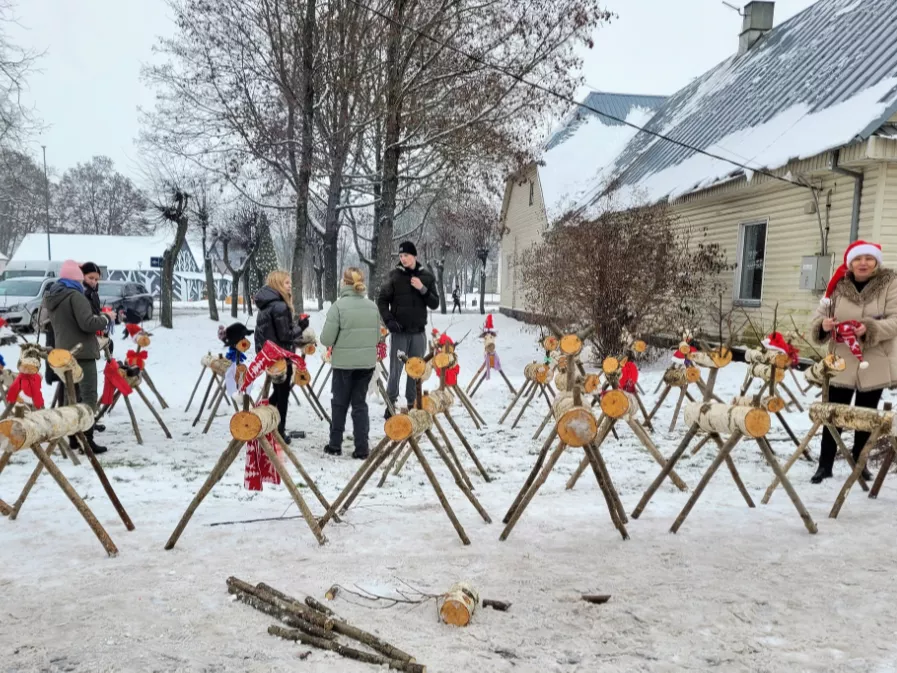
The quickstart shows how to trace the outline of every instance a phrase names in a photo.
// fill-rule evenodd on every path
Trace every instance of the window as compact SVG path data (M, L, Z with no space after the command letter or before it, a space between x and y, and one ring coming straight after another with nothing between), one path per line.
M534 204L534 182L530 180L529 185L529 206L533 206Z
M744 223L740 225L738 263L736 268L735 289L735 300L740 303L751 305L760 305L762 296L767 228L767 221Z

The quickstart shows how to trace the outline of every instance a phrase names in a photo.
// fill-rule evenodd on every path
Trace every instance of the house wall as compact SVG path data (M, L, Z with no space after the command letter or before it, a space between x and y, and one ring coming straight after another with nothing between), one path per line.
M509 179L506 190L503 220L506 230L501 242L500 263L500 306L506 309L519 310L525 309L519 274L514 264L515 257L539 242L547 227L547 221L537 167L534 163L520 176ZM532 184L533 202L530 206L530 192Z

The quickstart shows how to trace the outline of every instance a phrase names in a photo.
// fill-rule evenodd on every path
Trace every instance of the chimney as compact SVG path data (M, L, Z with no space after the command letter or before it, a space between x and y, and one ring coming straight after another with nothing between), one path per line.
M742 55L752 49L759 39L773 28L775 2L754 0L745 6L743 12L743 26L739 41L738 55Z

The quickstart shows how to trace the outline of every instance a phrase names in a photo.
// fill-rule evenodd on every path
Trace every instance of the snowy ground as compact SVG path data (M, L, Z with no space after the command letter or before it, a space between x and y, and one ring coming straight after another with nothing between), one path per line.
M613 527L594 479L587 473L573 492L563 489L581 454L570 450L506 542L499 542L501 519L527 475L540 443L530 439L545 407L541 405L515 431L496 424L510 396L499 378L493 378L474 398L490 426L479 433L460 413L461 422L495 480L487 485L470 469L480 498L495 523L486 525L452 484L443 465L435 469L473 544L463 547L414 463L380 490L371 485L341 524L327 526L328 545L320 548L301 520L214 527L210 523L296 514L282 485L254 495L242 489L242 457L205 501L173 552L162 546L230 437L223 416L204 437L184 411L203 353L216 347L216 325L193 313L177 316L175 331L156 330L148 366L171 406L164 414L175 438L168 441L137 402L145 446L134 443L124 410L113 413L102 439L111 449L101 459L138 529L126 533L92 472L61 463L78 491L87 499L119 547L121 555L111 560L56 485L43 475L16 522L0 519L0 671L359 672L374 669L318 651L300 661L304 648L266 635L271 619L229 599L224 580L232 574L253 583L263 581L295 595L320 597L333 583L389 592L403 582L436 594L462 578L475 584L484 596L513 602L510 613L481 610L466 630L439 625L433 605L376 610L339 599L333 604L341 616L377 632L439 673L447 671L836 671L881 672L897 670L897 583L890 579L897 560L897 481L887 482L877 502L854 490L837 521L826 516L847 471L839 462L835 478L818 487L807 483L814 466L800 461L790 474L820 530L809 536L784 492L778 490L770 505L748 510L724 468L719 472L677 536L667 530L688 497L665 484L640 520L628 523L631 540L623 542ZM292 409L287 428L307 430L309 439L292 444L326 496L334 498L359 464L349 457L325 458L326 427L304 407ZM625 431L602 451L629 512L659 468ZM524 365L537 356L535 332L500 316L496 318L502 362L517 385ZM460 350L465 384L481 360L480 315L465 314L462 318L435 315L434 322L458 338L473 330ZM757 503L771 477L755 446L742 444L733 455ZM21 453L0 477L0 497L12 502L34 465L34 457ZM714 455L707 449L679 464L678 473L693 487ZM666 435L672 404L661 413L656 440L664 454L671 453L683 429ZM734 365L721 375L720 394L730 396L743 378L742 365ZM578 599L585 592L613 594L609 604L594 607ZM650 403L660 367L642 374ZM380 438L382 405L374 405L372 440ZM790 448L777 428L772 439L780 457ZM796 429L807 430L805 416L788 415ZM16 361L16 349L4 348L7 361Z

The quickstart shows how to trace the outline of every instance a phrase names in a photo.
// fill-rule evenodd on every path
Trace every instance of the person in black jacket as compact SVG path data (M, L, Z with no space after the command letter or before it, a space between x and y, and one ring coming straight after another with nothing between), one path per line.
M404 241L399 246L399 264L392 270L380 289L377 304L383 322L391 334L389 377L387 393L394 406L399 397L399 386L403 365L398 359L398 353L403 352L410 357L421 357L425 355L427 344L425 330L428 319L428 309L435 310L441 305L435 276L416 261L417 251L413 241ZM409 409L413 406L416 396L415 380L408 378L406 382L406 399Z
M256 352L260 352L267 341L292 352L296 341L300 340L303 332L308 326L308 319L304 318L294 324L292 306L291 281L289 273L282 270L277 270L270 273L266 280L266 285L259 290L254 299L259 312L257 317L254 336ZM286 417L292 380L292 365L287 360L287 377L283 383L273 385L269 403L277 408L280 414L279 432L286 442L291 443L285 431Z

